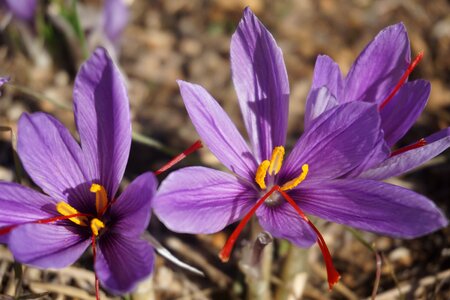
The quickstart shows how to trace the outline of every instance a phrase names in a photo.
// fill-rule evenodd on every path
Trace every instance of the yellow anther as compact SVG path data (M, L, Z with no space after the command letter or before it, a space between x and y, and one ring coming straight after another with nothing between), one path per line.
M268 160L264 160L258 167L255 177L255 181L259 186L262 190L266 189L265 179L270 163Z
M75 214L79 214L80 212L66 202L61 202L57 203L56 208L59 213L64 216L74 215ZM73 217L68 219L78 225L85 226L89 225L88 224L88 218L85 216L76 216L78 217Z
M269 172L268 170L269 175L278 174L282 166L285 150L283 146L278 146L273 149L273 150L270 162Z
M105 224L100 220L96 218L95 218L91 220L90 226L92 231L95 236L98 236L99 232L99 230L105 227Z
M309 171L309 166L308 164L304 164L303 166L302 164L302 173L297 177L291 180L284 184L281 188L281 190L285 191L290 190L294 188L299 185L302 181L304 181Z
M98 184L92 184L90 189L90 193L91 192L96 194L96 210L98 214L103 214L105 209L106 208L108 204L108 200L106 191L104 187Z

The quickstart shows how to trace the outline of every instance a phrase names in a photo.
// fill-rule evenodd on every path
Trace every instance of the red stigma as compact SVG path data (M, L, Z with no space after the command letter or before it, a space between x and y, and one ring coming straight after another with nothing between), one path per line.
M424 146L428 144L427 143L425 139L423 138L421 139L415 143L408 146L403 147L392 152L391 151L390 157L392 157L402 153L406 152L410 150L416 149Z
M382 101L380 106L379 107L379 111L381 111L390 101L397 93L406 81L408 77L417 65L422 59L424 55L424 51L420 51L418 55L415 58L410 64L407 69L404 73L391 93Z
M163 166L158 170L154 172L156 176L166 171L173 166L191 154L195 151L203 147L203 146L200 140L198 140L187 149L180 154L175 157Z
M319 231L303 212L291 197L277 185L275 185L262 197L256 203L244 217L230 236L225 245L219 254L219 258L224 262L228 261L235 242L245 226L256 211L264 202L268 197L276 191L280 193L285 199L296 211L299 215L314 231L317 237L317 242L321 250L326 265L329 288L331 290L335 284L339 281L340 275L334 267L330 253L325 241Z
M223 263L228 261L235 242L245 226L257 210L272 193L277 190L278 186L274 186L274 187L261 198L260 198L247 214L244 217L230 236L227 241L223 248L219 254L219 257Z
M79 214L75 214L64 216L63 215L44 219L35 220L27 222L16 224L11 225L3 227L0 228L0 235L7 234L11 232L14 229L19 226L29 224L46 224L56 222L56 221L67 220L74 217L86 216L87 217L92 217L91 215L82 213L77 213Z

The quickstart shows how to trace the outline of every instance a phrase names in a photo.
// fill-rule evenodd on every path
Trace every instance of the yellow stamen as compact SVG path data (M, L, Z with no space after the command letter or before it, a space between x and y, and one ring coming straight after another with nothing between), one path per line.
M91 220L91 222L90 226L92 231L95 236L98 236L99 232L99 230L105 227L105 224L100 220L96 218L95 218Z
M273 149L273 150L270 162L269 172L268 170L269 175L278 174L278 173L280 170L282 165L285 152L285 150L283 146L278 146Z
M290 190L294 188L299 185L302 181L304 181L309 171L309 166L308 164L304 164L303 166L302 164L302 172L298 177L291 180L285 183L281 188L282 191L285 191Z
M78 214L81 212L77 211L74 207L65 202L60 202L56 204L56 208L59 213L64 216L75 215L73 214ZM88 224L88 218L85 216L79 216L77 217L73 217L68 219L78 225L85 226L89 225Z
M255 180L262 190L266 189L265 179L270 163L268 160L264 160L258 167L257 172L256 170Z
M104 209L106 208L108 204L108 200L106 191L104 187L98 184L92 184L90 189L90 193L91 192L96 194L96 210L99 215L103 214L104 213Z

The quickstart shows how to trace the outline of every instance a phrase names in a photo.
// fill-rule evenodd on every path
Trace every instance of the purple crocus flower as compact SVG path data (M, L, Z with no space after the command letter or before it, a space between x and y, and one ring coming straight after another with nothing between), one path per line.
M42 268L62 268L75 262L89 246L93 245L96 275L103 286L114 293L130 292L138 281L149 275L153 267L154 255L152 247L140 237L149 223L151 203L157 184L154 173L145 173L135 179L121 195L115 198L123 176L131 145L131 127L128 97L122 76L104 49L99 48L81 68L76 78L74 90L74 115L81 143L81 147L65 127L56 119L44 113L25 114L20 118L18 126L18 152L25 169L35 184L39 186L45 194L14 183L0 182L0 242L6 243L19 262Z
M129 17L129 10L124 0L105 0L103 10L103 31L105 35L113 44L117 43L121 36L123 31L128 23Z
M225 112L206 90L195 84L179 81L182 97L193 124L204 142L215 155L233 174L202 167L189 167L171 173L161 185L154 203L155 212L163 223L170 229L177 232L203 234L218 232L228 225L242 219L220 254L221 260L227 260L239 233L253 214L257 216L261 226L276 237L286 239L301 247L308 247L317 241L322 251L327 267L330 289L339 278L322 237L303 212L319 216L327 220L390 236L411 238L423 235L445 226L448 221L431 201L422 196L404 188L372 180L356 179L341 179L344 175L363 163L372 149L380 147L384 142L380 137L381 121L375 105L363 102L352 102L333 107L315 119L294 146L288 157L284 161L284 150L287 128L289 89L287 74L281 51L272 36L248 7L231 41L231 55L232 75L244 121L251 144L250 148Z
M14 16L22 20L27 21L32 21L34 17L37 7L37 0L5 0L5 3Z
M405 135L415 122L423 110L430 94L430 82L423 80L418 80L406 82L408 76L423 56L421 52L411 63L409 39L404 25L400 23L388 27L383 30L369 43L356 60L345 79L342 75L338 65L328 56L322 55L317 58L312 87L308 95L305 116L305 127L309 128L315 118L325 111L340 104L355 101L362 101L376 104L380 113L383 132L380 137L385 140L385 144L372 151L365 163L349 173L346 177L356 177L379 180L402 174L420 165L441 153L450 146L450 128L445 129L404 148L391 152L390 148Z

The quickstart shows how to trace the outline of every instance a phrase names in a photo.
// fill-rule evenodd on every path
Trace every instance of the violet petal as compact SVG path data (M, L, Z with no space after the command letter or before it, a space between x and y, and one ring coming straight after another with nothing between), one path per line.
M431 90L430 83L424 80L415 80L417 81L408 82L404 84L397 94L380 112L382 123L382 128L385 134L385 139L388 145L392 147L412 126L420 115L426 104Z
M323 86L323 87L312 90L310 92L307 99L304 118L304 127L306 132L308 130L313 120L315 119L323 113L338 105L338 101L333 95L327 87Z
M56 200L68 202L77 209L81 209L93 206L86 202L93 198L88 188L81 188L88 180L86 166L81 149L66 127L63 126L58 120L47 114L38 112L33 114L23 114L19 120L18 129L18 153L25 169L34 182L47 194Z
M232 171L238 175L248 179L252 179L257 168L256 162L245 141L228 116L213 97L201 86L182 81L178 81L182 97L190 117L198 133L211 152L226 166Z
M427 143L426 145L418 148L407 151L391 157L387 159L375 167L366 171L358 176L362 178L377 180L381 180L402 174L415 168L438 155L450 147L450 126L426 138L425 139Z
M432 232L446 226L448 222L442 212L426 197L404 188L377 181L357 179L353 180L317 181L313 183L304 184L302 188L295 190L291 194L294 199L298 199L302 209L306 212L330 221L347 225L357 228L390 236L405 238L415 238Z
M150 275L154 264L154 253L153 249L148 242L143 240L138 237L132 237L116 233L108 232L99 239L97 246L98 251L94 268L101 284L110 291L117 294L123 294L132 291L138 282Z
M90 244L90 239L79 234L79 229L75 226L63 226L52 224L29 224L22 225L12 231L9 238L8 245L16 260L25 264L41 268L62 268L73 264L83 253Z
M118 69L103 48L98 48L82 66L75 80L74 93L74 104L75 118L79 133L87 167L89 171L90 178L106 188L109 198L114 196L122 179L129 155L131 142L131 124L128 98L124 81Z
M383 101L393 89L398 82L410 63L410 48L409 41L405 26L401 23L397 23L382 30L366 47L361 53L352 66L346 78L345 95L345 101L364 101L374 103L379 103Z
M380 119L375 105L361 102L353 102L340 105L324 113L316 119L313 122L309 129L302 135L285 161L279 175L281 183L299 176L302 172L302 164L309 164L309 172L305 180L321 178L335 178L343 175L360 164L366 159L367 155L376 145L379 140L380 125Z
M162 183L155 198L153 206L155 213L158 217L167 227L173 231L184 233L200 233L205 234L218 232L226 226L242 218L244 214L248 212L255 203L258 198L257 191L241 182L235 177L229 174L219 171L203 167L188 167L171 173Z
M115 223L111 229L123 235L136 236L141 234L147 227L150 220L151 208L152 200L156 192L157 182L153 173L148 172L141 175L131 182L125 190L111 206L110 213L111 218Z
M281 49L277 45L272 35L257 18L251 10L247 7L236 31L232 36L230 53L231 59L232 77L239 101L245 124L255 155L259 161L269 159L274 147L284 145L286 137L289 101L289 83Z

